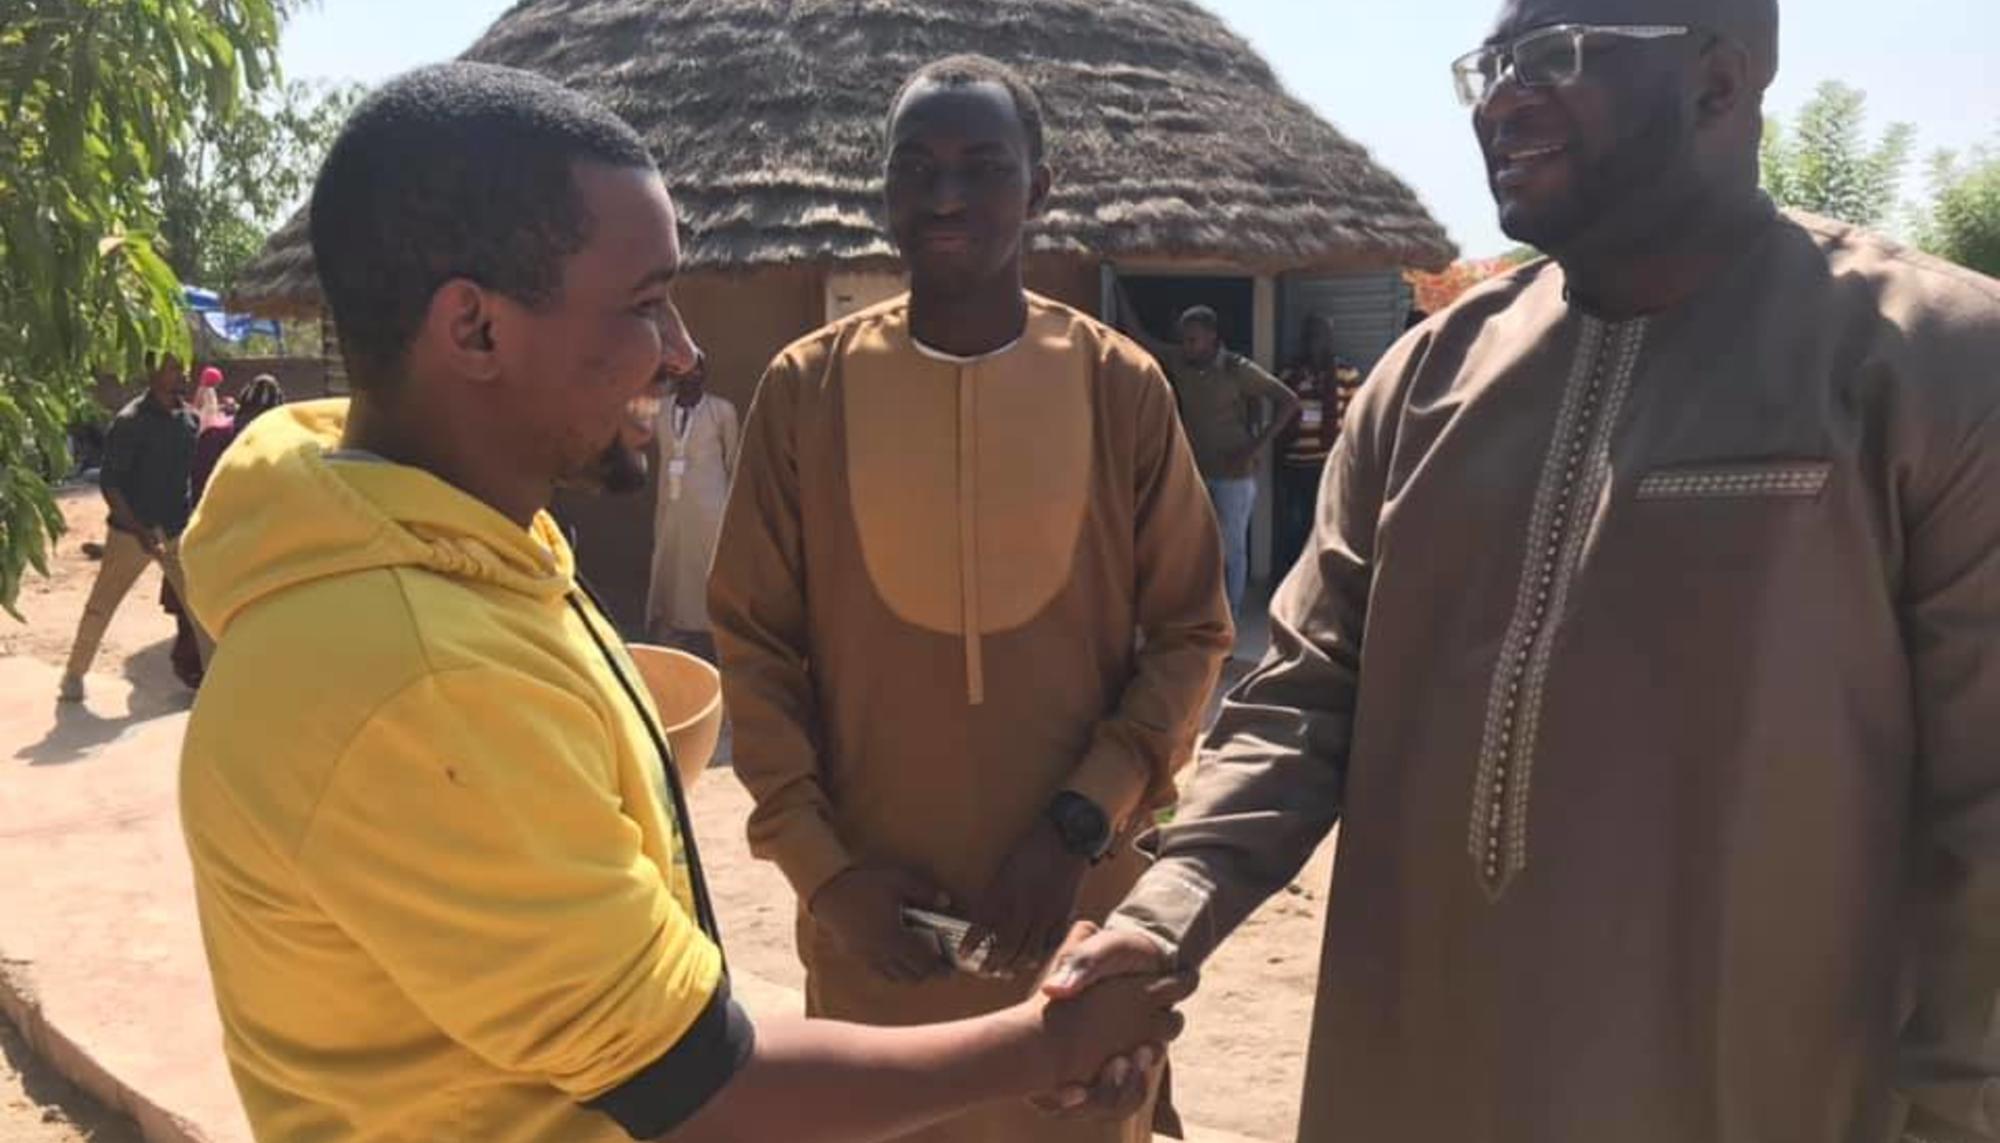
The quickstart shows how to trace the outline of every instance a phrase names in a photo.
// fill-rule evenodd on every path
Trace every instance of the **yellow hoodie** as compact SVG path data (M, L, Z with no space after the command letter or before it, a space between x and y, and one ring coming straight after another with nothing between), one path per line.
M685 857L655 713L615 633L575 587L571 552L548 517L526 530L422 470L337 453L345 402L292 406L260 418L227 453L181 546L195 612L221 642L189 725L182 763L182 809L229 1061L257 1138L290 1143L475 1140L487 1143L612 1140L665 1131L719 1088L749 1051L748 1025L731 1001L697 869Z

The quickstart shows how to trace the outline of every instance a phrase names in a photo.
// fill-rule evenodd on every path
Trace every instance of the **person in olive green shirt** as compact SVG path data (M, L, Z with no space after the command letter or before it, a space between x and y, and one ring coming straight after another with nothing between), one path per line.
M1246 594L1249 566L1249 531L1258 496L1257 464L1265 449L1297 417L1301 402L1289 388L1245 356L1226 349L1221 340L1218 315L1210 306L1195 306L1178 318L1179 343L1162 342L1149 336L1122 287L1118 291L1120 326L1157 358L1176 391L1184 426L1213 504L1224 547L1226 588L1232 615L1240 615Z

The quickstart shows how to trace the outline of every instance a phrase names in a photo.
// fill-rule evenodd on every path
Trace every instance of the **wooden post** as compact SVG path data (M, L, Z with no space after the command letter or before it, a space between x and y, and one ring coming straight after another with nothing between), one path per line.
M1276 494L1274 457L1276 449L1266 451L1259 464L1258 476L1260 491L1252 523L1250 555L1250 577L1253 583L1272 581L1275 518L1274 503ZM1260 274L1253 281L1253 360L1274 374L1278 373L1278 302L1276 277L1270 274Z

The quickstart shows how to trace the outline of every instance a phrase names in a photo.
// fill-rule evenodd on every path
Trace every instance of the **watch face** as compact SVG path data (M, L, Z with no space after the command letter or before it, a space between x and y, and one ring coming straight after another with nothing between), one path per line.
M1073 852L1094 858L1100 856L1111 842L1109 819L1098 806L1086 797L1068 791L1057 798L1054 807L1056 824L1068 848Z

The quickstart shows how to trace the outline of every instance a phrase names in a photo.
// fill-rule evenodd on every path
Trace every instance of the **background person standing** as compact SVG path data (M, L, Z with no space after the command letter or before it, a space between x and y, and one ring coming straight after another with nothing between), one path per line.
M1226 589L1232 616L1241 616L1249 574L1249 532L1258 497L1257 465L1265 449L1298 416L1299 402L1290 389L1245 356L1229 350L1222 343L1217 313L1207 306L1191 307L1179 317L1179 343L1169 343L1150 338L1122 286L1118 291L1120 325L1159 361L1175 389L1184 426L1215 510L1224 553Z
M1334 330L1328 316L1315 313L1305 323L1302 354L1282 373L1282 380L1300 400L1300 416L1280 437L1275 491L1277 518L1274 560L1277 576L1287 573L1299 557L1312 530L1319 485L1327 459L1340 434L1348 406L1363 377L1358 368L1334 353Z
M274 376L267 373L256 376L245 388L235 411L222 423L202 428L197 438L190 476L190 501L198 504L213 472L228 446L261 415L286 403L284 391Z
M84 677L90 670L112 617L149 563L157 563L178 596L186 597L178 556L178 540L190 516L189 479L197 433L197 418L185 403L187 377L182 362L170 356L161 359L149 378L147 392L131 401L115 417L107 435L100 487L110 513L103 560L81 618L58 694L60 702L73 703L84 700ZM199 659L207 658L207 639L195 626ZM183 682L198 683L198 674L191 680L177 663Z
M739 420L736 408L728 400L706 392L706 359L677 382L673 400L662 407L657 434L661 457L655 524L655 540L647 613L648 637L695 652L713 661L715 654L706 601L708 576L739 448Z

